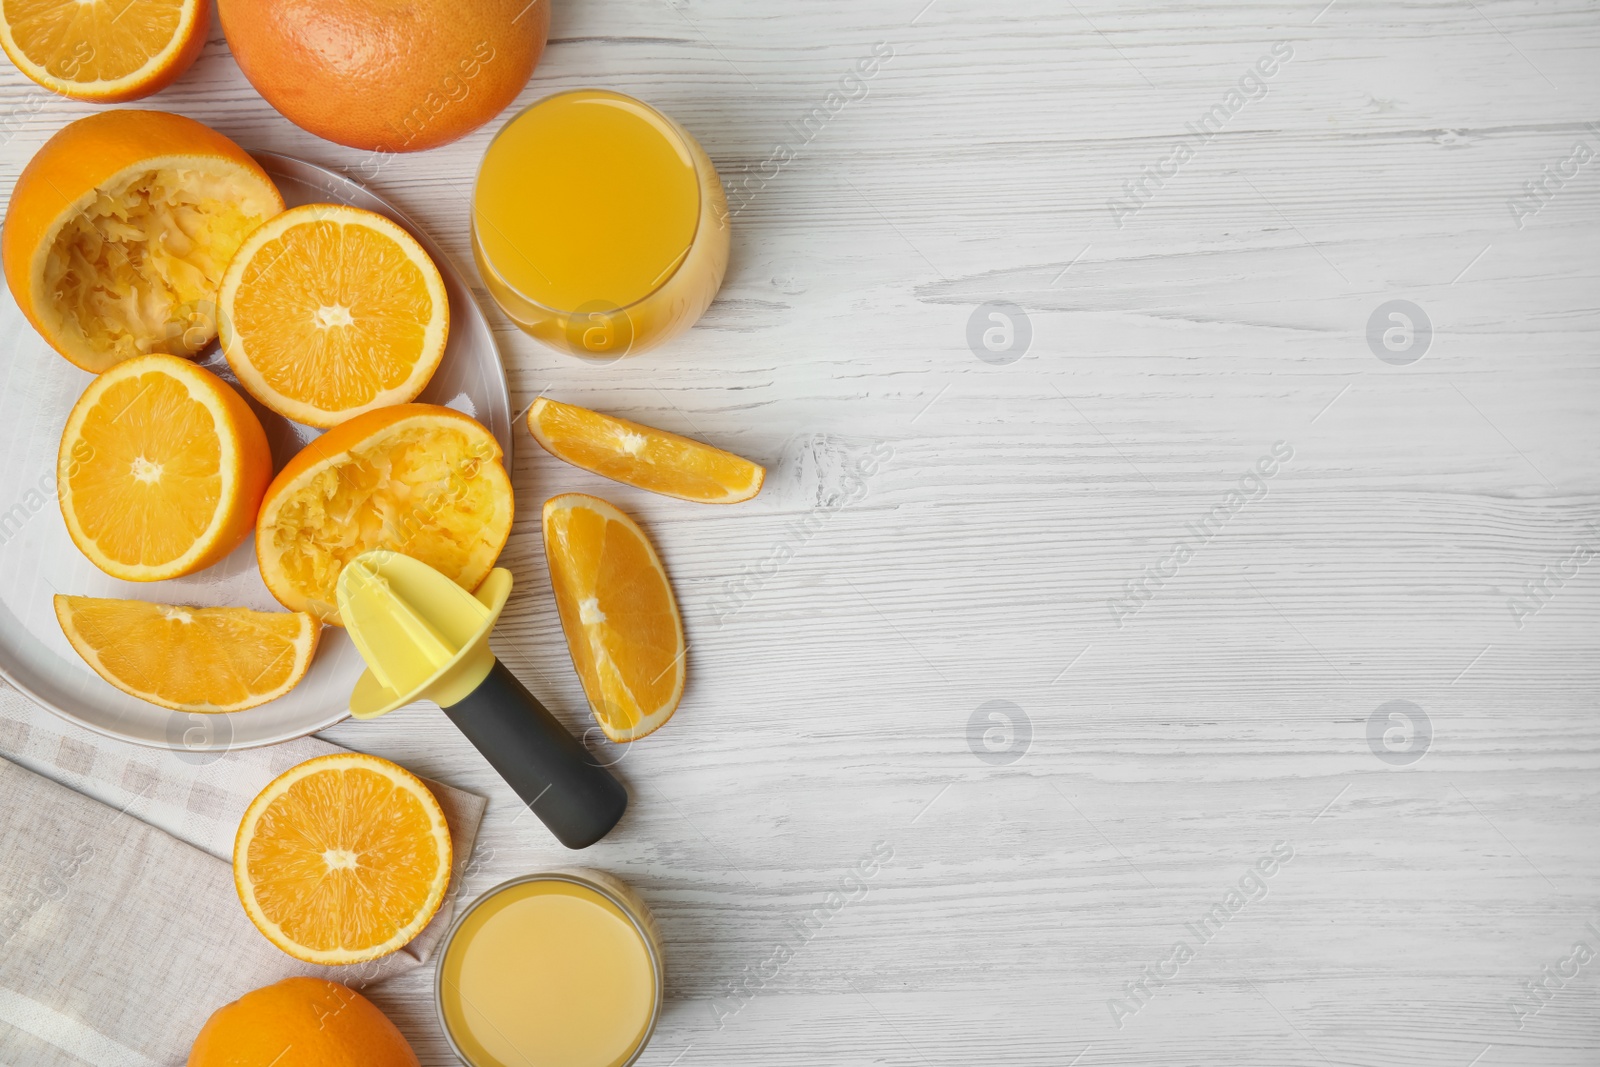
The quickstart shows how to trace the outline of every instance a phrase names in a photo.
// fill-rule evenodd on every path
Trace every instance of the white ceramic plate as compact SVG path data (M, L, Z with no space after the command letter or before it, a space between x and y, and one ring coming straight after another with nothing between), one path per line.
M281 611L259 577L251 538L221 564L186 578L156 583L127 583L103 574L78 552L66 531L55 497L54 472L60 432L70 408L92 377L57 355L31 328L6 289L0 295L0 359L5 363L0 391L0 674L39 704L92 731L143 745L202 751L273 744L312 733L346 718L349 694L364 666L344 630L327 626L314 662L300 685L279 700L239 713L205 716L173 712L127 696L95 675L66 642L53 613L52 594L116 597L205 606L240 606ZM399 211L366 188L331 170L281 155L257 152L256 157L275 181L289 206L315 202L337 202L384 213L415 235L440 267L450 302L451 333L441 365L419 400L449 406L487 425L505 451L508 469L512 452L512 417L505 375L492 332L468 285L437 245ZM269 435L278 467L320 431L284 420L251 401ZM214 343L198 362L232 381L230 371Z

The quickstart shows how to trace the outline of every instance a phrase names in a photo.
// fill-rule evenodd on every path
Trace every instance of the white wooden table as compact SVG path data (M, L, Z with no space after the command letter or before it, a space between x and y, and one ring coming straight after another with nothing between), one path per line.
M572 726L589 722L550 604L536 518L543 497L573 488L601 492L645 522L671 569L690 636L690 687L675 719L620 762L634 802L621 827L580 859L629 879L651 903L669 944L668 1008L643 1064L1590 1066L1600 1061L1600 955L1600 886L1600 742L1596 690L1600 522L1600 159L1600 4L1590 0L1121 5L1110 0L833 0L761 5L722 0L557 2L549 51L521 100L593 83L647 98L692 129L737 191L733 260L721 297L687 338L637 360L598 368L544 350L494 313L518 409L540 392L710 440L770 464L769 490L739 508L693 507L598 481L523 444L515 460L520 518L504 559L520 585L497 645L504 660ZM436 712L413 709L326 735L493 798L466 895L510 876L571 860ZM363 154L318 140L282 120L246 85L216 30L196 69L148 105L191 114L245 143L355 172ZM388 162L372 179L466 265L469 186L494 124L453 146ZM8 67L0 78L4 187L50 132L91 108L42 97ZM453 1062L432 1018L430 973L373 990L430 1066ZM869 79L842 80L873 53L887 57ZM1407 300L1413 329L1376 312ZM780 139L797 158L767 165ZM991 301L1022 309L991 321Z

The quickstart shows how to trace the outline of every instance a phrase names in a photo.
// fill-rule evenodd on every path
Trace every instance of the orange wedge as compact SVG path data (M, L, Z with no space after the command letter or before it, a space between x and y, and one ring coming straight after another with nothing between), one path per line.
M528 427L537 442L558 459L613 480L638 488L690 501L723 504L740 502L758 495L764 481L765 469L736 455L669 432L540 397L534 402L527 416Z
M29 322L54 349L82 369L98 373L125 359L154 352L192 356L214 339L217 290L229 261L246 236L263 220L283 210L281 195L258 164L234 142L192 119L156 111L118 109L87 116L64 126L37 151L18 178L6 212L1 246L7 283Z
M543 511L543 533L551 581L569 651L596 720L607 737L616 742L634 741L655 731L670 718L681 700L686 675L684 631L671 586L656 550L637 524L605 500L574 492L547 499Z
M308 443L282 470L265 493L258 518L256 546L259 569L270 592L289 610L309 611L331 624L342 625L336 609L336 582L345 564L365 551L384 547L426 562L471 591L487 577L510 533L514 507L512 487L502 463L502 450L490 431L466 415L438 405L409 404L375 410L350 420Z
M218 377L184 359L168 355L151 355L124 361L93 380L67 418L58 455L57 481L59 502L68 532L81 551L104 572L127 581L157 581L192 573L223 559L248 536L271 473L271 456L262 425L242 398Z
M237 832L233 860L235 884L248 918L275 946L297 959L314 964L349 964L377 958L401 949L427 925L443 900L450 876L452 844L442 809L422 781L395 763L362 753L337 753L307 760L277 777L250 803Z
M46 89L74 99L105 103L134 100L165 88L190 66L205 44L210 12L210 0L6 0L0 7L0 44L22 73Z
M220 330L224 354L243 386L267 407L293 420L326 429L372 409L411 401L423 391L443 356L449 328L448 300L438 268L414 237L390 219L375 213L342 205L314 204L293 208L269 220L246 239L223 276L220 295Z
M321 627L309 614L252 611L244 608L196 608L125 600L56 595L54 609L67 640L98 675L123 692L169 709L208 713L234 712L254 707L288 693L305 674L318 643Z

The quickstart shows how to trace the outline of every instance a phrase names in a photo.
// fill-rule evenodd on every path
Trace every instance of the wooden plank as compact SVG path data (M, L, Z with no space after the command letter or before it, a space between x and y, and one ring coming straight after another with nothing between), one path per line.
M593 83L645 96L687 124L737 191L733 263L721 297L690 337L637 361L595 368L546 351L496 318L518 407L542 392L705 438L770 464L769 490L748 506L704 509L607 485L522 446L515 473L521 517L504 559L519 585L497 640L503 659L578 730L588 722L549 601L535 518L541 498L571 488L602 492L645 522L672 571L689 628L691 685L675 721L622 758L634 805L618 832L577 859L630 879L653 905L669 942L669 1007L645 1064L1584 1065L1600 1050L1600 998L1590 964L1536 1012L1524 986L1599 934L1600 725L1596 725L1596 563L1528 594L1580 546L1600 547L1596 417L1600 181L1591 162L1521 219L1516 198L1581 142L1600 153L1599 6L1590 0L1290 4L814 3L777 9L712 0L558 5L547 57L519 102ZM570 861L435 711L415 708L327 735L492 797L469 896L515 874ZM193 72L147 105L188 113L249 144L357 172L363 157L292 128L253 94L216 33ZM385 160L369 177L465 264L470 181L493 127L437 151ZM1110 206L1279 43L1293 55L1122 224ZM7 66L0 187L58 125L93 108L42 97ZM878 842L894 858L742 1004L733 992ZM1294 454L1132 612L1114 610L1280 441ZM1367 342L1368 317L1392 298L1423 306L1435 331L1426 357L1405 367L1380 362ZM371 991L432 1066L452 1062L435 1026L426 972ZM969 348L969 317L997 299L1024 308L1034 337L1025 359L997 367ZM769 180L744 183L881 41L894 55ZM1368 720L1395 699L1423 709L1432 732L1426 756L1405 767L1378 758ZM1189 930L1279 841L1295 856L1204 945ZM1014 763L984 762L982 708L994 700L1027 715L1028 743ZM1182 938L1194 956L1130 1014L1112 1006Z

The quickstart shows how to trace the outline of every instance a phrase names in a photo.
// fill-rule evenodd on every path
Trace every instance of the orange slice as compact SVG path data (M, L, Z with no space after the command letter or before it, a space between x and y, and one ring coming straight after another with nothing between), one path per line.
M162 112L118 109L89 116L66 125L41 147L16 181L0 238L6 280L22 311L48 344L79 367L98 374L124 359L155 352L192 356L216 337L215 301L225 268L247 234L265 219L283 210L282 197L260 166L231 140L191 119Z
M249 920L278 948L297 959L315 964L349 964L381 957L404 947L426 926L442 902L450 876L452 845L442 808L419 778L390 761L359 753L336 753L301 762L272 781L250 804L237 831L233 861L236 888Z
M252 611L244 608L200 608L148 603L141 601L56 595L53 603L65 636L86 663L106 681L126 693L162 707L189 712L220 713L249 709L286 694L303 678L318 643L321 627L309 614Z
M616 742L634 741L655 731L669 719L680 702L685 682L685 643L681 619L666 572L650 540L633 520L602 499L574 492L547 499L543 511L543 533L552 586L569 651L596 720L607 737Z
M123 362L96 378L79 398L68 417L58 455L57 484L60 505L69 534L80 549L101 571L128 581L158 581L192 573L223 559L248 536L271 473L271 455L261 424L242 398L216 376L175 355L150 355Z
M336 582L345 564L365 551L385 547L431 565L470 591L485 579L509 536L514 510L512 486L502 464L502 450L492 434L478 422L449 408L417 403L375 410L354 418L312 441L285 466L267 490L259 513L256 546L261 575L272 594L290 610L313 612L327 622L342 626L336 607Z
M747 500L758 494L764 482L764 468L739 456L672 433L541 397L530 408L526 422L536 441L555 457L578 467L631 486L690 501L725 504Z
M342 205L314 204L293 208L271 219L248 237L223 275L220 297L220 329L225 356L246 389L265 405L288 418L314 426L331 427L365 411L411 401L422 392L443 357L449 326L448 301L439 270L415 238L383 215Z
M103 103L134 100L165 88L190 66L205 44L211 6L208 0L6 0L0 7L0 44L22 73L43 87L69 98Z

